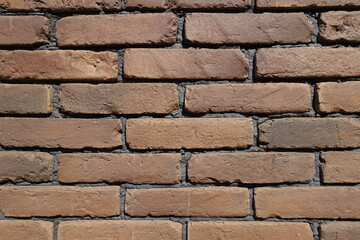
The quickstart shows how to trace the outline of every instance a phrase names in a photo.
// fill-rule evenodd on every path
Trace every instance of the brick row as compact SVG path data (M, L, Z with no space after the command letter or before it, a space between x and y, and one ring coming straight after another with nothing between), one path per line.
M264 10L290 10L313 9L335 8L337 9L342 8L350 8L348 9L359 7L360 3L356 0L328 0L324 1L312 0L257 0L257 8Z

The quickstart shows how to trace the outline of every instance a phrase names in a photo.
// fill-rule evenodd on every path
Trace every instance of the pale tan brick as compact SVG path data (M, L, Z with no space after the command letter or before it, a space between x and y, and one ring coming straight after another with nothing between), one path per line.
M48 221L42 221L20 220L0 220L0 240L25 240L23 239L32 240L53 240L53 223Z
M321 240L358 240L360 237L360 222L330 222L322 224L321 225L320 232L321 236Z
M270 9L274 10L287 9L292 9L296 10L301 9L314 9L333 8L337 9L342 8L351 8L358 7L360 6L360 2L357 1L359 0L257 0L257 8L269 10Z

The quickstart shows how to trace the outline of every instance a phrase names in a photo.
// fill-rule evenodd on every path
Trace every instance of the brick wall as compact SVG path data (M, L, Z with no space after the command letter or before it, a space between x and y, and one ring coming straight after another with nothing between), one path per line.
M98 240L102 239L227 240L359 240L360 234L360 0L135 0L0 0L0 240Z

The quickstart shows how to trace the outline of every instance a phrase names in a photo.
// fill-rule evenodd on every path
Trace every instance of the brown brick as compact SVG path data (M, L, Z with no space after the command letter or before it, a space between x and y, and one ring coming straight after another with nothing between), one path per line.
M360 199L360 188L356 187L330 187L293 187L271 188L259 188L255 189L255 198L256 216L262 218L270 218L274 217L285 218L304 218L327 219L356 219L360 217L360 210L357 199Z
M179 105L178 92L176 84L150 83L122 83L118 84L103 84L99 85L83 84L65 84L61 85L60 98L60 103L61 107L64 111L73 113L96 114L168 114L177 109Z
M360 147L360 119L356 118L284 118L282 119L269 120L259 126L260 134L260 142L268 148L308 148L312 149L325 148L356 148Z
M62 50L46 50L28 51L24 50L6 51L2 50L0 53L0 79L13 81L16 80L47 80L64 81L68 80L89 81L116 81L118 75L117 54L113 52L98 52L84 51Z
M62 148L79 149L88 147L95 148L112 148L122 145L120 130L121 130L121 124L120 120L110 119L61 119L49 118L45 119L35 118L1 118L0 121L0 145L10 147L32 147L55 148Z
M0 152L0 182L8 181L15 182L20 182L24 181L31 182L44 182L53 180L53 158L50 154L46 153L34 152Z
M181 158L181 154L172 154L164 153L162 154L61 154L59 157L59 181L68 183L81 182L124 182L138 184L174 184L180 182L181 172L180 164Z
M188 173L189 181L197 183L222 183L233 182L257 184L268 183L299 182L308 182L312 180L315 174L315 158L313 154L307 153L270 153L272 152L262 153L243 152L241 153L221 153L199 154L193 154L189 162Z
M0 7L12 12L25 11L40 11L63 12L80 12L89 11L116 10L120 10L120 1L116 0L85 0L87 1L79 0L48 0L44 1L34 0L0 0Z
M0 210L5 216L18 217L29 217L36 216L41 217L64 216L80 216L103 217L119 215L120 213L120 194L119 187L113 186L115 187L84 187L62 186L0 186Z
M253 127L251 119L245 118L183 118L169 119L147 118L140 118L138 119L131 119L127 121L127 141L131 148L136 149L178 149L182 148L191 149L218 148L243 148L253 144Z
M330 222L322 224L321 225L321 240L356 240L360 239L360 222Z
M333 113L337 112L346 113L360 112L360 82L345 82L341 83L331 82L324 83L319 83L316 85L317 107L317 111L324 113Z
M270 114L275 113L298 112L306 112L311 110L311 95L310 86L306 84L278 83L266 83L262 84L221 84L199 85L190 85L186 87L185 106L187 111L196 113L217 112L229 112L252 113Z
M0 16L0 25L2 26L0 29L0 45L5 46L19 45L20 46L28 46L44 44L48 42L48 37L50 22L48 18L41 16Z
M205 217L235 217L248 216L250 208L249 203L249 194L247 188L229 187L202 187L200 188L164 188L142 189L128 189L127 192L125 210L127 214L134 216L182 216Z
M124 62L124 73L126 78L145 79L245 79L248 75L249 64L244 54L238 49L128 49L125 51Z
M188 226L188 236L190 240L220 239L233 240L241 239L242 240L252 240L256 239L267 240L313 240L313 234L309 224L305 223L276 222L239 222L226 221L222 222L190 222Z
M48 221L42 221L20 220L0 220L0 240L22 240L26 239L31 240L53 240L53 223Z
M187 41L196 44L265 44L288 43L305 43L311 41L313 26L309 19L302 13L265 13L261 14L245 13L191 13L186 15L185 35Z
M262 9L267 9L267 10L271 9L275 10L286 9L312 9L333 8L337 8L335 9L344 8L349 8L358 7L360 6L360 2L357 0L326 0L322 1L318 0L257 0L257 8Z
M251 0L205 0L207 1L201 0L153 0L149 1L137 0L126 0L126 8L129 9L195 9L212 10L233 9L242 10L246 9L250 7Z
M360 152L323 152L321 155L323 161L322 166L323 177L323 181L327 183L360 183Z
M154 14L139 14L107 15L103 15L75 16L63 18L58 21L56 27L56 31L57 41L59 46L99 46L108 45L112 46L117 45L168 45L176 42L177 28L177 24L176 15L171 13L156 13Z
M360 12L333 11L334 12L330 12L322 13L320 19L320 23L321 23L319 27L320 31L320 36L323 41L330 42L360 42Z
M338 48L324 47L298 47L294 48L278 48L260 49L256 55L256 77L263 78L311 78L360 77L360 62L356 60L360 58L360 49L349 47Z
M52 112L53 108L52 100L53 96L53 88L49 85L29 85L23 84L19 85L13 84L0 84L0 113L7 114L49 114Z
M140 240L153 239L176 240L182 240L182 225L179 223L169 221L153 220L141 220L137 221L131 220L97 220L95 221L67 221L59 223L59 240L68 240L73 239L80 240L111 239L127 239Z

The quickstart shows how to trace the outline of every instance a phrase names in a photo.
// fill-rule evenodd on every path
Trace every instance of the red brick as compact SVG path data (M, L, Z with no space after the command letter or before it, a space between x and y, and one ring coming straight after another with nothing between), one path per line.
M251 119L245 118L183 118L169 119L147 118L141 118L137 119L128 119L126 137L130 148L137 149L179 149L183 148L190 149L229 148L243 148L253 144L253 127Z
M320 155L323 161L322 165L323 181L326 183L360 183L360 152L324 152Z
M360 62L356 60L360 58L360 49L349 47L336 48L326 47L298 47L294 48L278 48L260 49L256 55L256 77L261 78L324 78L347 77L360 77Z
M260 218L270 218L274 217L283 218L293 218L338 219L358 219L360 216L360 209L356 200L360 198L360 188L356 187L330 187L293 187L271 188L259 188L255 189L255 198L256 216Z
M40 80L63 81L116 81L118 75L117 54L113 52L98 52L84 51L62 50L45 50L29 51L23 50L7 51L1 50L0 55L0 79L9 81L20 80Z
M358 240L360 237L360 222L330 222L322 224L321 225L321 240Z
M176 14L166 13L156 13L154 14L135 14L113 15L100 15L78 16L73 16L60 19L57 23L56 30L57 41L59 46L101 46L105 45L109 46L120 45L168 45L176 42L177 28Z
M313 9L334 8L338 9L341 8L351 8L358 7L360 6L360 2L357 1L359 0L327 0L323 1L315 0L257 0L257 8L264 10L270 10L270 9L274 10L287 9L291 10L292 9L296 10L301 9Z
M84 1L80 0L48 0L44 1L32 0L0 0L0 7L12 12L25 11L40 11L63 12L80 12L89 11L116 10L120 10L120 1L116 0L88 0Z
M317 111L324 113L334 113L338 112L347 113L360 112L360 94L359 96L360 88L360 82L345 82L341 83L331 82L326 82L324 83L317 83L316 88Z
M246 221L239 222L226 221L222 222L190 222L188 226L188 239L192 240L217 239L235 240L239 239L244 240L252 240L256 239L267 240L313 240L313 234L309 224L305 223L276 222L244 222Z
M5 216L12 217L30 217L35 216L42 217L65 216L81 216L102 217L115 216L120 214L120 194L119 187L84 187L62 186L0 186L0 210Z
M58 176L60 182L70 183L79 182L124 182L138 184L175 184L180 182L181 174L181 170L180 166L181 156L180 154L172 154L165 153L161 154L61 154L59 157L59 169Z
M265 13L261 14L245 13L191 13L186 15L185 35L187 41L196 44L262 44L291 43L305 43L311 41L313 26L309 19L302 13Z
M283 118L266 121L259 126L260 136L259 138L261 143L268 148L308 148L312 149L327 148L356 148L360 147L360 119L356 118Z
M128 49L125 51L124 62L124 73L126 78L137 79L222 79L245 79L248 75L249 64L244 54L238 49Z
M111 148L123 145L122 144L120 130L121 132L121 124L120 120L112 119L61 119L49 118L45 119L35 118L1 118L0 121L0 145L10 147L31 147L54 148L62 148L79 149L88 147L95 148Z
M15 182L20 182L24 181L31 182L44 182L53 180L53 156L47 153L33 152L21 152L15 151L13 152L0 152L0 182L8 181Z
M249 8L252 0L205 0L207 1L201 0L153 0L149 1L137 0L126 0L126 8L129 9L193 9L214 10L218 10L216 11L223 10L232 9L243 10Z
M278 83L266 83L262 84L221 84L199 85L192 85L186 86L185 107L187 111L196 113L217 112L229 112L252 113L271 114L275 113L298 112L306 112L311 110L311 95L310 86L306 84Z
M31 240L53 240L53 222L43 221L19 220L0 220L0 240L22 240L26 239Z
M69 240L73 239L80 240L113 239L132 239L140 240L153 239L176 240L182 240L182 225L179 223L169 221L155 220L142 220L138 221L130 220L95 220L93 221L67 221L59 223L59 240Z
M60 98L60 104L62 109L67 112L86 114L168 114L179 107L179 98L176 84L150 83L122 83L118 84L102 84L98 85L84 84L65 84L61 85Z
M15 45L24 46L30 46L43 44L48 43L48 37L50 22L48 18L41 16L0 16L0 25L2 26L0 29L0 45L5 46L11 46Z
M315 158L313 154L307 153L273 153L269 152L265 153L241 152L243 153L220 153L198 154L193 154L189 162L188 173L189 181L197 183L222 183L233 182L257 184L266 183L301 182L308 182L312 180L315 174Z
M205 217L239 217L248 215L250 210L249 201L249 194L247 188L229 187L202 187L200 188L164 188L142 189L128 189L127 192L125 210L127 214L134 216L182 216Z

